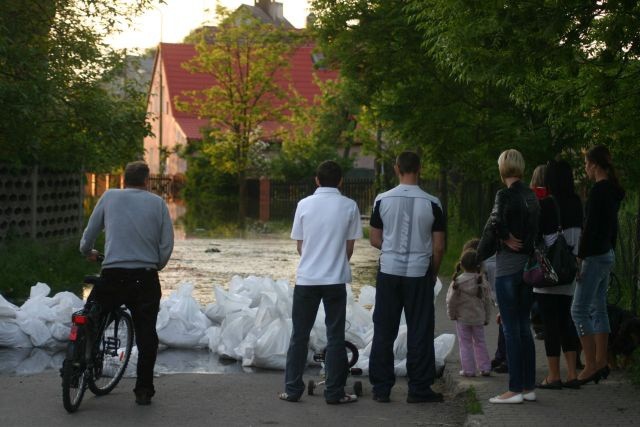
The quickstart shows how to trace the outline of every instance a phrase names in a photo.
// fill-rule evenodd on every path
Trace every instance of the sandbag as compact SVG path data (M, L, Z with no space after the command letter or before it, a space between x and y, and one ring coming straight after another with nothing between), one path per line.
M1 295L0 296L0 319L5 318L15 318L15 314L18 309L19 308L15 305L9 302Z
M0 319L0 347L17 348L27 348L34 347L28 335L23 332L15 319L8 319Z
M272 322L258 339L255 344L253 355L252 359L243 360L243 366L251 366L269 369L276 369L285 370L286 359L292 328L291 320L276 319Z
M162 302L156 325L159 341L164 344L170 347L185 348L198 348L203 346L203 339L206 329L211 326L211 321L202 312L199 305L192 296L193 286L188 283L184 283L174 292L170 295L168 299Z

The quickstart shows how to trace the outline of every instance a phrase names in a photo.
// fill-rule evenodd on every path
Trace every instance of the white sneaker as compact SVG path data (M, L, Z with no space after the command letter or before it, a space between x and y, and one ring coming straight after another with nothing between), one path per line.
M498 404L516 404L523 403L524 399L522 394L517 394L507 398L501 398L500 395L494 397L489 399L490 404L491 403Z
M524 400L532 402L537 400L537 398L535 392L536 391L531 391L527 393L523 393L523 395L522 395Z

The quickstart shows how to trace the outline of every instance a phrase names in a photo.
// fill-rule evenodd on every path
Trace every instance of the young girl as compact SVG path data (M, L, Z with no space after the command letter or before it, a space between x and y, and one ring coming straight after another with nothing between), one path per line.
M459 343L461 368L460 375L471 377L476 375L478 368L482 376L490 376L491 364L485 341L484 326L488 324L491 313L492 301L490 288L477 260L477 252L472 249L466 249L462 254L446 296L447 314L451 320L455 320Z

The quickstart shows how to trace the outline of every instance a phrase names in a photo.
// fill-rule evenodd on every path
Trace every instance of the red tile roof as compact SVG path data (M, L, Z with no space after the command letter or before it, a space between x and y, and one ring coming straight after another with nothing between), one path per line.
M207 120L198 118L195 114L178 110L175 105L176 98L186 91L195 90L201 90L211 86L215 83L215 79L210 75L199 73L191 73L181 66L196 55L195 46L190 44L180 44L160 43L160 49L170 101L170 112L176 120L188 139L201 140L200 129L207 124ZM312 60L313 45L308 44L300 47L294 51L291 57L289 73L291 84L300 95L306 98L309 102L313 102L315 97L320 94L320 90L314 81L314 75L321 81L337 78L338 73L335 71L315 69ZM280 126L277 122L262 123L263 130L267 135L275 132Z

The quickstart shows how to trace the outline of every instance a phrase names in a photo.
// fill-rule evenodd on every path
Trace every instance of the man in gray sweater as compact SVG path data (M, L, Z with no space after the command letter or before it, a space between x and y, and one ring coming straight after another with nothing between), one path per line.
M106 287L92 290L88 301L97 305L103 313L110 311L114 307L125 303L132 315L138 352L137 379L134 391L137 404L148 405L155 392L153 384L153 373L158 347L158 337L155 329L161 294L158 271L165 267L173 250L173 229L167 206L163 199L147 191L149 172L147 164L141 161L128 163L125 169L125 188L109 190L103 194L93 211L80 243L80 252L95 262L99 253L92 247L101 230L105 230L105 253L101 275L106 280Z

